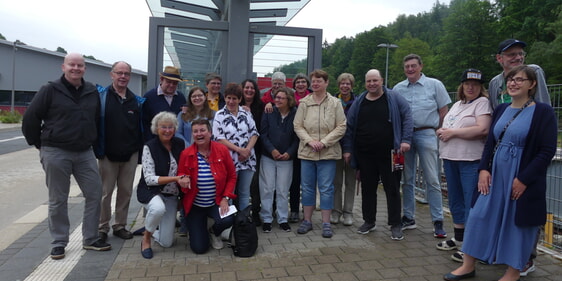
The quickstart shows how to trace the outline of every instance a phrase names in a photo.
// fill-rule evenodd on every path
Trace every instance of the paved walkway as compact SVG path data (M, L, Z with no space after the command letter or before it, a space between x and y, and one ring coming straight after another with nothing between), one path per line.
M13 237L7 245L0 248L0 281L32 280L65 281L133 281L218 280L277 280L281 281L300 280L304 281L323 280L345 281L350 280L442 280L442 275L459 266L448 257L453 253L436 250L435 246L439 239L433 238L428 205L417 204L417 229L405 231L405 239L401 241L390 240L390 231L386 223L386 202L383 190L379 187L378 198L378 228L365 236L355 232L362 223L360 205L360 196L355 199L355 222L353 226L335 225L332 239L321 238L320 227L320 212L313 212L314 231L304 235L296 234L297 224L292 224L293 232L283 232L275 224L272 233L262 233L258 227L259 247L255 256L250 258L233 257L231 249L211 250L203 255L195 255L189 248L187 239L177 236L174 247L165 249L154 244L154 258L150 260L143 259L140 254L140 235L126 241L109 235L113 249L107 253L81 250L81 223L83 208L83 199L78 193L72 194L69 200L69 212L71 219L71 242L67 250L67 258L55 262L49 258L50 238L46 216L46 205L38 206L36 211L32 212L5 228L0 238ZM536 260L537 270L521 280L562 280L562 262L542 252ZM477 277L471 280L496 280L504 273L505 265L477 265ZM143 226L142 209L135 196L131 202L129 217L132 230ZM16 156L13 166L26 167L21 173L30 173L26 158ZM452 220L447 215L445 222L446 231L452 236ZM26 227L15 227L16 223Z
M249 258L240 258L233 256L231 249L211 250L203 255L195 255L189 248L187 239L178 236L174 247L166 249L153 245L154 258L150 260L143 259L140 254L140 236L125 242L107 276L106 281L142 280L146 281L191 280L275 280L281 281L314 280L442 280L442 275L459 266L448 257L453 253L436 250L435 245L440 240L433 238L433 232L428 205L417 204L417 229L405 231L405 239L401 241L391 241L389 227L385 225L387 216L384 192L379 187L378 202L378 228L365 236L355 232L362 222L360 214L360 197L356 198L354 225L347 227L340 224L335 226L333 239L321 238L320 212L315 212L313 217L314 231L304 235L296 234L297 224L292 224L293 232L286 233L274 225L272 233L263 233L258 227L259 247L256 256ZM561 280L562 270L561 262L545 254L541 254L537 260L537 270L523 280ZM496 265L478 265L476 280L496 280L503 274L506 266ZM447 232L452 235L451 219L446 218ZM142 216L138 215L136 222L142 225Z

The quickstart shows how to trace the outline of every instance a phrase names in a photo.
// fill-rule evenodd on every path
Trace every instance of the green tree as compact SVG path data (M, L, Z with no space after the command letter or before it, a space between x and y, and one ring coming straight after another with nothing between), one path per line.
M67 52L64 48L59 46L58 48L57 46L56 52L58 52L62 53L67 54Z
M0 39L5 40L7 39L0 33Z
M413 38L410 33L406 32L404 37L394 43L400 47L393 50L389 58L389 77L388 86L391 88L399 82L405 79L403 68L403 58L409 54L415 53L421 57L424 65L423 72L428 75L432 76L432 65L433 55L429 44L417 38Z
M546 73L547 84L554 84L562 82L562 66L560 63L562 60L562 12L560 12L557 21L549 24L545 30L546 32L555 34L555 38L552 42L548 43L540 41L533 43L529 50L529 54L525 61L528 63L532 63L540 65Z
M369 31L358 34L355 39L353 51L349 65L349 72L353 74L355 77L356 82L354 88L354 92L361 92L364 88L364 75L370 68L381 67L377 65L373 65L374 54L380 49L376 46L381 43L390 42L390 38L387 33L386 27L380 26Z
M550 42L554 40L555 36L550 33L544 32L545 28L551 23L556 21L559 13L562 9L562 5L560 0L496 0L496 2L500 25L498 30L503 38L516 38L525 41L529 43L537 41Z
M444 22L444 35L441 39L441 43L437 48L434 64L435 64L435 76L443 82L450 91L455 90L459 83L459 78L463 71L468 68L476 68L481 70L487 77L491 77L492 73L496 72L494 64L495 44L497 40L497 36L495 32L495 24L497 20L494 14L493 6L488 1L472 0L453 0L450 6L451 12Z

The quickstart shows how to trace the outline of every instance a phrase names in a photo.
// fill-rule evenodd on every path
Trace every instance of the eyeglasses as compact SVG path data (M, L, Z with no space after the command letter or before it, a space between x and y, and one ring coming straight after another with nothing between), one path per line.
M158 128L162 130L175 130L175 127L173 126L159 126Z
M205 96L203 95L192 95L191 98L202 98Z
M130 77L131 73L129 72L117 72L113 71L114 74L118 76L121 76Z
M526 56L526 52L522 51L522 52L503 53L502 54L502 55L507 57L510 58L514 58L518 56L524 57Z
M279 100L283 100L288 98L286 97L276 96L275 99Z
M517 84L520 84L525 81L529 80L531 79L519 77L507 77L506 79L506 83L513 82Z

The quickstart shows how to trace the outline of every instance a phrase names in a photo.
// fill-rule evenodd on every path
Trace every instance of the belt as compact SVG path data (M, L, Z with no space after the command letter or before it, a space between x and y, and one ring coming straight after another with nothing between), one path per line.
M417 128L414 128L414 132L422 130L430 129L435 130L435 128L433 127L421 127Z

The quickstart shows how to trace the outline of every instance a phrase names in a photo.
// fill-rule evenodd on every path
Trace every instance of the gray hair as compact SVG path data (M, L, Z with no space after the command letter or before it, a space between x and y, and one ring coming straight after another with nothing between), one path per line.
M273 73L271 78L273 82L273 80L281 80L285 82L286 81L286 77L284 73L282 72L277 72Z
M163 111L154 116L151 122L151 132L156 135L158 134L158 124L162 122L168 122L172 123L175 128L176 131L178 126L177 116L170 112Z

